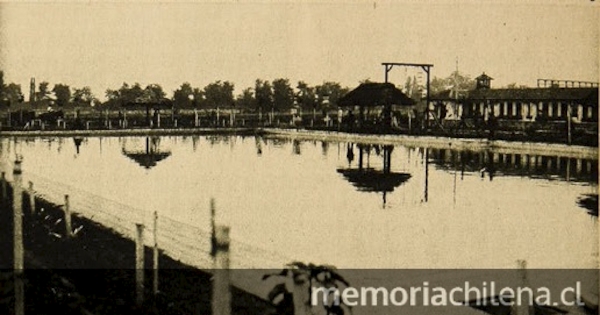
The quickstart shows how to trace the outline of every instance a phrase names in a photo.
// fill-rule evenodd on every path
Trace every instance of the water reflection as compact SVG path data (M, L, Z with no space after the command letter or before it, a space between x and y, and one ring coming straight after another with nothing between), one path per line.
M465 171L479 173L482 179L487 173L490 181L496 176L519 176L542 179L598 183L598 172L597 161L588 159L569 158L558 156L550 156L512 153L502 153L490 151L462 151L446 149L430 149L431 153L431 159L434 164L443 169L454 170L460 170L463 176Z
M327 156L329 148L329 142L327 142L323 141L322 143L321 141L322 154L323 156Z
M124 141L122 149L122 153L134 161L138 164L146 169L150 169L158 164L157 163L165 159L171 155L171 151L161 151L160 147L161 137L145 137L145 149L138 148L136 143Z
M359 155L357 168L342 168L336 170L359 191L370 192L382 192L383 206L385 209L387 193L393 192L395 188L401 185L410 179L411 175L407 173L391 172L391 154L394 148L391 144L383 146L383 166L381 171L370 167L370 152L373 147L377 154L381 153L381 147L378 145L357 144ZM354 144L350 143L348 147L347 157L350 165L354 158L354 151L353 153ZM364 157L365 152L367 155L367 167L363 166Z
M294 139L293 142L293 154L297 155L301 155L301 152L300 141L296 139Z
M76 147L76 154L79 155L80 153L80 147L83 140L83 138L78 137L74 137L73 139L75 147Z
M598 215L598 194L584 194L579 198L577 202L579 206L587 210L588 214L592 216L597 217Z
M79 199L84 192L152 213L158 210L163 216L204 229L209 221L207 208L212 196L219 202L219 220L232 228L232 238L301 260L347 267L398 268L512 268L516 259L525 259L536 267L581 267L596 266L597 237L593 237L596 222L586 212L597 213L597 160L576 159L557 156L534 156L523 152L442 150L423 147L328 141L307 141L265 136L246 139L239 137L192 136L187 138L163 137L84 138L79 144L64 143L60 153L58 138L38 138L33 141L0 139L0 162L9 175L17 151L22 150L25 177L35 174L36 187L43 187L43 178L52 179L52 188L57 183L77 188ZM335 242L323 242L323 231L336 235ZM382 204L386 208L402 211L380 211ZM140 173L140 166L153 172ZM103 210L110 211L104 204L98 204Z

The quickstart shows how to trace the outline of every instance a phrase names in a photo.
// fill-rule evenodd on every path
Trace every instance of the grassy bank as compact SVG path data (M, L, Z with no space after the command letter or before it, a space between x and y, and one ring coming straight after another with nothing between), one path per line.
M161 252L159 256L159 293L156 297L151 294L152 282L152 250L145 247L145 302L140 308L135 305L135 243L92 221L78 216L73 216L73 229L79 230L74 238L66 238L62 208L36 197L36 212L31 214L28 199L23 197L23 232L25 252L25 314L199 314L211 314L211 274L186 265L172 259ZM8 254L0 256L0 313L13 314L14 294L12 276L13 246L12 242L13 222L12 206L11 202L3 202L0 213L0 251ZM274 309L271 304L251 294L232 287L232 314L272 314ZM13 194L9 186L9 197Z

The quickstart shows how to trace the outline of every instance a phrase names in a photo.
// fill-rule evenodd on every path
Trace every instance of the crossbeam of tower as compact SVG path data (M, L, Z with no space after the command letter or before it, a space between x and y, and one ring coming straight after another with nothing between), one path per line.
M426 108L425 112L426 118L426 125L429 126L429 112L430 90L430 70L433 66L433 64L411 63L386 62L385 62L382 63L385 69L385 82L388 83L388 74L394 66L409 67L414 67L421 68L425 72L427 76L426 90Z

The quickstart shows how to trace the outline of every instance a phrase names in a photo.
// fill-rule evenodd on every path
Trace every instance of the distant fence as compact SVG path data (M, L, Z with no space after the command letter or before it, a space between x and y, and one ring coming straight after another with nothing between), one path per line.
M217 270L234 268L249 269L279 268L292 260L287 257L240 241L230 241L229 228L214 222L215 204L211 202L210 209L212 213L212 231L207 231L187 223L171 219L154 212L149 212L85 191L74 186L65 184L33 174L21 174L21 162L17 160L11 173L2 170L0 181L0 197L3 205L12 204L14 213L14 251L15 271L22 272L24 256L23 236L28 227L22 224L16 225L25 214L30 215L39 210L35 203L44 201L62 208L65 231L59 231L61 238L73 238L80 227L72 227L71 218L72 214L94 221L126 238L134 241L136 245L136 264L130 268L136 270L137 304L143 304L144 281L144 247L153 248L154 252L152 265L154 270L153 293L158 293L158 250L184 264L214 273L214 290L221 290L217 296L213 295L213 314L230 314L230 309L225 305L230 305L229 297L230 275ZM199 207L209 210L209 205L202 205ZM229 258L230 249L235 255ZM23 313L17 308L18 315Z
M411 119L406 115L401 115L393 119L393 127L385 126L380 119L367 119L361 122L349 122L346 116L339 118L337 112L327 112L319 111L296 114L289 112L267 111L262 113L241 111L234 109L199 109L165 110L155 115L142 110L92 110L88 109L77 114L74 109L66 109L61 118L52 120L30 119L29 115L22 116L17 112L0 112L0 130L111 130L145 128L166 129L195 128L262 128L267 127L330 130L358 133L432 135L436 136L488 138L504 140L533 141L578 144L598 146L598 124L594 122L574 122L570 124L565 121L525 121L499 118L495 120L493 125L480 119L468 118L461 120L433 119L426 123L423 117Z
M64 203L64 195L69 195L72 212L99 223L130 239L134 239L136 235L136 224L144 224L146 232L153 233L153 212L145 211L86 191L74 186L62 183L33 174L25 174L26 178L34 184L34 195L55 204L60 205ZM158 213L159 217L157 235L160 242L159 247L172 257L192 266L207 269L212 268L211 247L211 231L207 231L188 223L171 219ZM232 264L232 268L265 268L274 265L278 266L289 261L288 257L239 241L232 241L232 249L235 253L235 258ZM151 239L147 239L145 245L152 246ZM198 205L208 212L208 205Z

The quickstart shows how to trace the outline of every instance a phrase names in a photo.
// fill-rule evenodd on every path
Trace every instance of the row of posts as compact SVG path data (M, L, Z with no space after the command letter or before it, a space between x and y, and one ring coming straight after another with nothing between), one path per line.
M215 206L214 199L211 199L210 207L211 215L211 255L213 259L213 267L214 271L212 297L212 315L231 315L230 265L229 250L229 227L215 224ZM14 237L13 241L14 257L13 261L15 292L15 315L25 315L24 300L25 294L23 277L24 269L23 220L23 205L22 172L21 168L22 160L18 158L14 162L13 175L13 215ZM144 304L144 269L145 263L144 246L144 224L136 223L135 239L136 297L136 305L140 307ZM158 272L159 256L157 232L158 228L158 215L156 210L153 214L153 282L152 293L155 297L159 291ZM65 194L63 206L66 238L72 238L74 234L72 229L70 197ZM3 202L8 202L8 184L5 172L1 172L1 197ZM27 187L31 214L35 214L35 193L33 184L30 180Z

